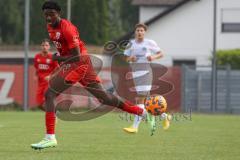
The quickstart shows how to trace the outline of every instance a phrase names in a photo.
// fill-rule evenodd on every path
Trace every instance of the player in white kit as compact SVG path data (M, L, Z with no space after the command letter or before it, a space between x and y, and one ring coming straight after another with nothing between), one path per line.
M131 40L128 45L124 52L125 57L126 55L126 60L131 64L132 72L132 77L134 81L135 86L135 90L137 93L136 104L142 108L144 108L144 101L145 99L150 93L151 88L152 84L152 76L153 78L150 62L160 58L163 57L162 51L161 50L155 41L148 39L144 38L147 27L145 24L140 23L135 26L135 39ZM139 116L135 116L133 125L127 128L123 128L125 132L133 133L137 133L139 125L143 117ZM168 129L170 125L169 119L167 114L162 112L161 116L163 119L163 129Z

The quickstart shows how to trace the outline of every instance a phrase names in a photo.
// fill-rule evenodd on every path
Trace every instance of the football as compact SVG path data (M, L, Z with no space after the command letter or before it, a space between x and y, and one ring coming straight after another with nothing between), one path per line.
M166 112L167 107L167 103L165 98L163 96L159 95L150 95L152 96L148 96L145 101L145 107L147 111L153 115L159 115L165 112Z

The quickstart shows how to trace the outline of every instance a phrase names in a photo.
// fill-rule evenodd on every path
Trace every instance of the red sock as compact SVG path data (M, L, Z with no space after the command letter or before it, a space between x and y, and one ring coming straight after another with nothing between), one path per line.
M143 111L143 109L138 106L135 105L128 101L126 101L123 103L122 110L132 114L138 115L142 115Z
M55 134L55 121L56 117L55 116L55 112L46 112L45 114L45 118L46 132L48 134Z

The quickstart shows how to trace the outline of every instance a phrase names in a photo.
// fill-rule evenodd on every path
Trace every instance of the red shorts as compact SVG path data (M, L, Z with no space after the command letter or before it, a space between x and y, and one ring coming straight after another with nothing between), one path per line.
M37 89L36 96L36 101L38 105L43 105L43 104L45 101L45 92L47 91L48 87L48 83L42 83L44 84L39 84Z
M86 57L80 57L80 62L72 63L67 63L62 65L60 69L59 75L64 78L66 82L74 84L75 83L79 82L81 85L86 86L89 84L94 83L100 83L100 79L97 75L92 65L90 58L88 56Z

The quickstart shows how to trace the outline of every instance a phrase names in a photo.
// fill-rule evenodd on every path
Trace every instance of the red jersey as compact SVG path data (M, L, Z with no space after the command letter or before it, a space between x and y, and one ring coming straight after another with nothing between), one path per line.
M58 26L54 28L50 25L47 25L49 36L51 40L55 45L58 51L62 57L67 56L65 57L72 56L69 51L72 49L76 47L80 48L81 57L79 62L74 63L70 63L61 68L59 73L58 74L68 82L74 83L78 82L82 84L83 86L87 86L90 83L96 83L100 82L100 80L97 76L93 68L90 57L87 53L84 42L80 40L78 29L69 21L65 19L61 19L61 20Z
M57 62L52 60L52 54L49 53L45 56L42 55L42 53L39 53L35 55L34 60L34 67L35 67L39 82L39 83L48 82L45 79L46 76L49 76L58 65L58 63Z
M87 50L83 41L80 40L78 29L69 21L65 19L61 19L60 24L55 28L54 29L51 25L47 25L47 29L51 40L53 42L61 56L68 56L70 55L70 51L71 49L76 47L79 46L81 54L87 54Z

